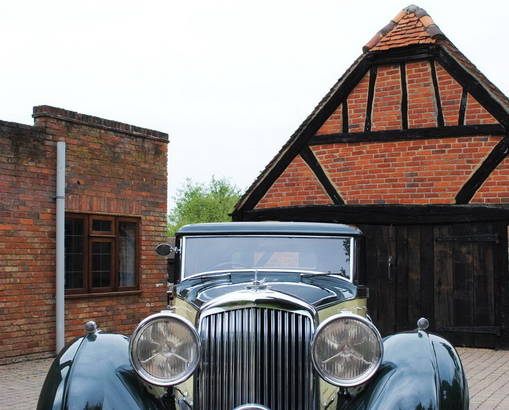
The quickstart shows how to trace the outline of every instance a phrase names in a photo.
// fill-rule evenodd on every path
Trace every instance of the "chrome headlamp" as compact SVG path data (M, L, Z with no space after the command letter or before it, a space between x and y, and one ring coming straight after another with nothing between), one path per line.
M332 317L323 322L317 329L312 340L311 348L312 352L312 360L316 370L324 380L337 386L348 387L362 384L375 374L380 364L383 354L383 345L381 337L375 326L369 321L360 316L353 314L340 314Z
M149 383L160 386L168 386L177 384L185 380L191 375L198 365L200 353L200 347L199 338L196 330L190 322L183 318L170 312L162 312L150 316L143 320L138 326L131 337L129 346L131 362L138 375Z

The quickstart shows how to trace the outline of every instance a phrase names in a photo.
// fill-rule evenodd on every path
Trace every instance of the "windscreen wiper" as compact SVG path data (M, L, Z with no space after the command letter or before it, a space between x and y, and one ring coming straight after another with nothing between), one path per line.
M227 272L223 273L218 273L214 274L210 273L205 273L193 275L192 277L185 278L182 280L194 280L207 281L209 280L221 278L226 276L229 277L229 278L231 282L231 272Z
M339 272L321 272L319 273L302 273L300 274L301 278L307 278L321 276L328 276L335 275L340 276L344 278L349 279L347 275L346 277L346 274Z

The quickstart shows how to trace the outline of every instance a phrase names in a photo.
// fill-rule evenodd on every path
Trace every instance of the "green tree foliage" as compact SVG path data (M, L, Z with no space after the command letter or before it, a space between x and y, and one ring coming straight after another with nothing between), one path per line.
M179 189L175 198L175 206L170 212L169 217L168 234L173 237L175 233L181 226L188 224L203 222L216 222L231 221L229 214L240 197L241 192L239 188L232 184L226 179L217 179L213 177L208 184L202 183L196 183L189 179L184 184L183 188Z

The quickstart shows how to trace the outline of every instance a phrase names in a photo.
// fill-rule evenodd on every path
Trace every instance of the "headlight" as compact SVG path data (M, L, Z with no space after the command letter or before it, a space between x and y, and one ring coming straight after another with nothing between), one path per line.
M200 351L198 334L190 322L170 312L162 312L157 314L149 316L140 323L132 335L129 346L132 365L138 374L145 380L150 383L161 386L168 386L177 384L187 379L195 369L199 360Z
M381 337L375 326L367 320L354 314L340 314L332 317L323 322L317 329L312 341L312 358L314 366L322 378L334 385L346 387L359 385L369 379L377 370L381 362L383 354L383 346Z

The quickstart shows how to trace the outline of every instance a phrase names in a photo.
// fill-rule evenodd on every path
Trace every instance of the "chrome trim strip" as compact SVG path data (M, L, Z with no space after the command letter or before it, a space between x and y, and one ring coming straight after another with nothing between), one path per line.
M350 274L348 280L347 278L348 281L353 283L354 279L354 269L356 258L355 260L356 256L355 237L351 237L350 244Z
M204 238L227 237L282 237L287 238L291 237L314 238L353 238L356 236L344 235L337 235L339 236L331 235L316 235L302 234L304 235L293 233L295 234L249 234L245 233L246 234L226 234L204 235L183 235L182 238Z
M181 255L180 262L180 267L179 265L180 272L177 273L181 283L184 279L188 279L184 276L185 269L184 268L186 257L186 239L187 239L184 235L181 239L180 247L181 249L180 257Z
M297 313L301 314L310 318L312 322L316 325L318 324L318 316L317 311L314 306L308 304L297 298L281 292L269 289L257 290L252 290L246 289L227 294L212 300L203 305L196 319L198 327L204 317L221 312L246 308L251 307L267 308Z
M268 269L250 268L237 268L235 269L230 269L210 271L206 271L194 274L186 277L182 280L192 279L192 278L210 274L213 275L217 274L217 277L222 276L227 276L232 273L247 272L253 272L282 273L291 273L315 275L327 275L339 278L349 282L352 281L342 275L326 272L295 269L290 269L272 268ZM353 268L351 265L351 271Z

